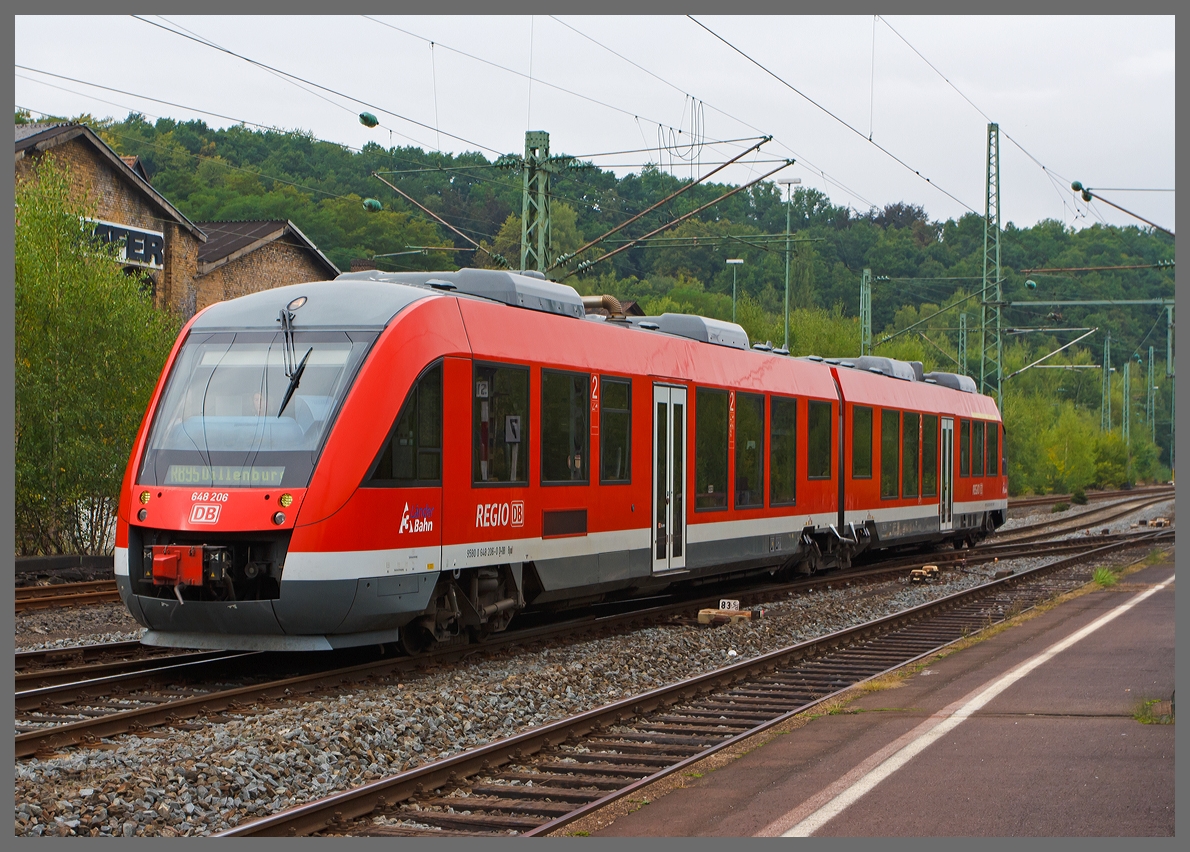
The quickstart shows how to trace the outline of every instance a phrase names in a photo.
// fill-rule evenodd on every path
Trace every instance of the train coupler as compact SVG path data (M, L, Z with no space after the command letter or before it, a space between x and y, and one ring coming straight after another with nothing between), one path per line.
M147 549L151 562L151 577L154 585L191 586L201 586L206 582L217 582L223 579L225 565L230 561L226 548L201 545L155 545Z

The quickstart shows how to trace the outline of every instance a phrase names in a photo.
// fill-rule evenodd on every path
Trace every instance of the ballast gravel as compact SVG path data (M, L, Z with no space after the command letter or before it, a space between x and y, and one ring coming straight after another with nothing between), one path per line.
M48 757L15 762L15 834L25 836L165 836L206 835L310 801L629 696L910 607L987 581L999 569L1027 570L1046 560L1026 559L947 570L931 585L910 585L904 579L850 586L844 577L822 590L788 596L767 604L761 620L719 627L659 626L616 637L570 642L539 650L481 652L464 662L353 689L331 697L301 701L256 713L233 713L192 720L193 725L117 737ZM1140 517L1169 516L1173 505L1146 509ZM1136 552L1108 557L1103 564L1126 563L1136 559ZM1127 530L1131 516L1115 523Z
M15 651L42 650L88 644L95 644L139 640L144 631L121 602L112 602L79 606L31 610L15 613Z

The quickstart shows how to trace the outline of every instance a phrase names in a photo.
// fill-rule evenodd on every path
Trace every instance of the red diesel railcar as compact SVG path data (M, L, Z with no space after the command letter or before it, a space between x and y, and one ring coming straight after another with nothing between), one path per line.
M136 440L120 496L115 572L123 599L152 644L249 649L321 649L398 641L408 649L502 630L522 608L563 607L716 575L844 567L863 549L976 540L1005 520L1007 490L998 410L968 379L888 359L802 360L752 346L736 324L692 316L629 317L588 314L577 291L530 274L465 269L454 273L361 273L269 290L211 306L190 320L171 353Z

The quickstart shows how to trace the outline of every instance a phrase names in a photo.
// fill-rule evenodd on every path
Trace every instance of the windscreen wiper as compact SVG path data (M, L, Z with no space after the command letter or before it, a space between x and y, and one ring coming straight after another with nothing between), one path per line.
M300 382L303 373L308 359L312 351L312 346L307 352L293 373L279 409L277 417L279 418Z
M280 310L278 320L281 324L283 335L283 353L286 378L292 379L295 373L295 366L296 356L293 327L294 314L287 307Z

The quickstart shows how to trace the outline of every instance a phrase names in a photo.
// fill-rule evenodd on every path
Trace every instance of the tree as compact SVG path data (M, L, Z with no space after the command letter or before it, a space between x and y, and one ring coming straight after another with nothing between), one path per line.
M91 209L71 200L69 170L46 154L29 177L17 180L15 243L15 518L17 550L20 554L110 552L117 494L142 415L179 326L178 318L155 310L137 279L125 275L109 253L116 247L102 247L89 241L82 221Z

